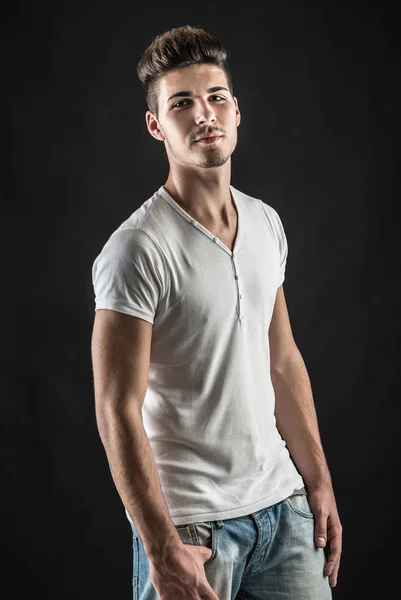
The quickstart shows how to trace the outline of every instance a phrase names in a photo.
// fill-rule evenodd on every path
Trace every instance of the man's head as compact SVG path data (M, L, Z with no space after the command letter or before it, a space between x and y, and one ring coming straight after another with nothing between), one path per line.
M240 122L240 115L237 100L233 95L232 77L227 62L227 53L218 40L203 30L189 26L171 29L158 36L146 50L137 67L138 75L144 87L147 105L149 109L146 114L148 130L155 138L165 142L167 152L170 162L175 161L184 165L208 168L223 165L231 155L237 144L237 128ZM220 136L216 143L198 142L200 137L213 134Z

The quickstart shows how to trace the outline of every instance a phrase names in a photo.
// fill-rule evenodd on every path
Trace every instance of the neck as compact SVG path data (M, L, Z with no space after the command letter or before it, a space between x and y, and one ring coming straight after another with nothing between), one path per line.
M212 225L229 227L235 216L235 208L232 200L230 188L230 173L227 169L225 173L220 172L218 177L210 178L198 177L196 173L178 177L170 172L164 187L176 202L189 214L199 221L209 223Z

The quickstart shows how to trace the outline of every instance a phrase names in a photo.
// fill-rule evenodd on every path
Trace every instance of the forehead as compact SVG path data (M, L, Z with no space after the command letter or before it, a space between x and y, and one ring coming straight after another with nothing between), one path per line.
M206 89L213 86L222 85L229 88L226 76L223 70L215 65L205 64L199 65L192 65L169 72L160 80L160 99L167 98L172 94L184 90L192 91L194 94L205 93Z

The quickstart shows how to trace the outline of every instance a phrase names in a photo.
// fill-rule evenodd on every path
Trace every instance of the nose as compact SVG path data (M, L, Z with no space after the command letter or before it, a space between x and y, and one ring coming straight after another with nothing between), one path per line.
M214 113L213 109L210 105L202 103L198 105L199 107L195 114L195 121L198 125L210 123L216 123L216 117Z

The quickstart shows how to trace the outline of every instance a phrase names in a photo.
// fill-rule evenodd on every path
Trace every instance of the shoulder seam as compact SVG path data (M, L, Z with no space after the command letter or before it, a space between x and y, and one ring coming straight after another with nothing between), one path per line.
M264 204L267 206L271 206L264 203L260 198L259 200L259 204L262 212L268 224L276 244L278 250L280 254L280 251L279 242L277 238L276 233L272 224L268 218L263 205Z
M157 248L163 262L165 270L165 277L166 281L162 282L162 286L164 289L163 298L165 295L166 297L168 284L167 283L168 278L167 275L168 271L166 257L165 259L164 253L160 245L154 237L148 232L141 228L143 227L138 226L136 228L142 231L152 242Z

